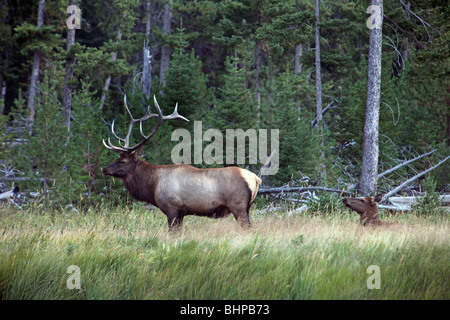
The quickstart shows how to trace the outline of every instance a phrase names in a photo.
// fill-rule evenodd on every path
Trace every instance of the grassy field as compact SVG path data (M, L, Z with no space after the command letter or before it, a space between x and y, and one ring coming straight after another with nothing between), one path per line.
M5 207L0 209L0 299L444 299L449 300L450 272L449 231L448 214L438 214L425 217L414 214L384 217L395 224L389 227L360 228L357 215L343 208L332 214L310 213L289 216L282 212L262 215L251 212L252 226L250 230L242 230L232 217L216 220L198 217L185 217L184 231L176 235L168 235L165 217L161 212L145 210L140 204L128 209L115 209L99 208L80 213L72 210L46 211L38 208L21 211ZM372 265L378 266L380 271L380 289L368 289L367 282L372 273L367 273L367 268ZM79 267L80 289L69 289L67 283L73 280L67 270L72 265Z

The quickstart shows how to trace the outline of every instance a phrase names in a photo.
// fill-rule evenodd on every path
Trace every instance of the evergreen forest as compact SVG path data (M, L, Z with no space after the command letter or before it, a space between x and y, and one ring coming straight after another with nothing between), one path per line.
M44 0L0 0L0 187L2 192L17 186L30 198L62 206L87 206L101 202L120 204L131 200L121 182L104 176L101 170L119 156L103 147L103 139L119 145L111 131L112 123L118 136L125 136L130 118L124 106L124 96L134 118L143 117L148 107L153 113L155 97L164 115L170 115L178 102L178 113L190 121L165 121L143 149L142 159L153 164L172 164L172 151L179 142L170 139L175 129L186 129L192 137L192 164L194 160L195 126L201 121L201 136L209 129L217 129L225 135L227 129L262 130L279 129L279 167L275 175L262 176L263 188L282 187L322 186L343 190L359 182L362 166L370 48L370 1L302 0L89 0L48 1ZM384 0L383 8L377 169L380 173L423 154L428 155L378 179L377 193L384 193L417 174L435 166L449 155L450 138L449 83L449 8L446 0ZM444 163L412 183L404 191L428 188L441 193L449 192L450 161ZM236 164L258 174L265 163L251 157L247 145L245 163ZM132 143L138 143L142 137L136 127L131 136ZM155 122L151 120L143 123L143 132L149 133ZM225 164L203 162L194 166L208 168ZM202 151L211 143L203 137Z

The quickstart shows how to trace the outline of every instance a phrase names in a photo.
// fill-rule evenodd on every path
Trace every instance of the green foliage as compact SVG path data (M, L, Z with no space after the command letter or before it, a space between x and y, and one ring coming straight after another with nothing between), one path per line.
M437 183L435 179L429 177L423 181L423 188L425 191L425 195L418 198L418 202L415 207L421 214L428 215L434 211L443 204L442 203L439 196L440 196L438 192L436 192L436 187Z
M258 111L255 106L255 102L251 93L247 86L247 70L240 65L240 59L237 55L233 57L228 57L225 63L226 72L223 78L223 86L219 87L214 108L210 110L206 116L207 120L211 127L220 130L223 136L226 137L226 129L242 129L245 133L248 129L256 127L256 115ZM224 164L233 165L229 160L227 161L226 139L224 137L223 148ZM245 164L250 163L247 159L249 152L249 139L245 138ZM238 163L237 154L238 147L236 143L233 143L234 164Z
M298 179L303 176L308 176L313 177L319 156L319 142L310 125L311 116L305 108L295 102L295 98L302 93L301 84L301 79L288 70L277 78L273 112L273 121L272 126L275 128L280 128L280 168L277 174L273 179L278 180L278 183L284 183L289 181Z
M0 150L0 159L7 159L11 153L12 150L10 149L8 145L8 141L12 136L11 134L7 134L6 132L6 128L8 123L8 116L2 115L0 113L0 132L3 132L0 136L0 144L2 147Z
M111 31L111 29L116 29L111 33L115 36L117 35L117 31L119 28L124 37L130 37L132 34L132 30L134 26L136 17L137 15L136 10L140 0L107 0L105 1L98 1L94 4L96 5L98 23L100 28L107 31Z
M101 194L105 186L105 181L101 172L101 168L109 161L113 162L110 154L109 156L107 150L102 143L104 131L97 129L103 127L100 111L98 109L99 101L95 96L96 92L91 90L91 84L83 81L81 90L73 92L72 108L73 108L72 114L74 119L71 124L71 134L68 147L66 152L71 155L71 159L70 163L67 167L67 172L70 183L66 184L66 198L69 203L75 203L80 206L92 204L100 200Z
M310 1L304 1L301 5L297 3L293 4L294 1L274 1L269 5L262 6L261 18L262 22L261 27L257 28L255 38L259 41L263 43L266 50L270 50L271 55L278 60L285 54L292 54L292 50L296 45L307 43L314 35L314 16L313 5L309 4Z
M179 113L188 119L193 120L199 120L205 110L207 110L212 103L212 90L207 88L207 77L202 71L202 63L195 54L195 50L187 51L188 42L185 38L185 29L178 29L176 46L172 56L168 70L166 74L166 85L163 90L164 92L162 99L164 111L168 112L172 112L175 105L179 103ZM193 125L193 121L186 123L181 121L177 125L192 129Z
M61 105L57 97L56 84L56 79L50 77L46 74L39 88L36 100L39 107L36 111L36 115L31 129L32 133L28 138L28 142L23 146L24 150L17 155L24 160L24 170L28 169L38 189L42 190L45 200L49 197L56 201L59 199L58 188L64 186L67 182L67 165L70 161L69 154L62 152L67 146L68 140L68 134L67 129L63 124L63 117L60 111ZM52 192L48 193L50 186L54 186Z
M166 121L144 149L144 159L154 163L171 164L171 149L177 143L170 141L172 131L179 127L188 129L192 137L194 121L202 121L204 130L215 128L225 133L226 129L280 129L280 166L278 174L265 180L278 185L305 176L315 179L319 170L323 175L319 183L344 184L357 181L360 170L367 87L367 62L369 39L367 4L353 1L320 2L320 24L323 107L333 106L324 116L325 133L322 146L310 128L315 112L314 1L259 0L195 1L172 1L171 34L162 31L162 15L166 1L151 1L151 21L150 36L146 35L146 3L138 0L77 1L82 11L82 27L76 31L76 42L66 51L66 3L46 1L43 27L37 28L37 1L25 0L21 2L7 2L0 7L0 87L6 89L4 116L0 114L0 127L16 126L18 134L23 131L21 125L28 97L33 52L38 49L42 56L39 86L47 86L51 92L40 91L39 103L45 104L45 110L36 104L38 118L31 136L17 134L17 139L30 140L30 147L21 146L19 153L3 147L0 161L12 163L35 182L24 182L23 189L41 190L45 171L49 197L59 198L65 204L79 201L82 205L100 201L104 194L120 194L118 202L129 199L119 181L104 178L99 171L117 156L103 149L101 139L111 136L108 124L115 118L118 134L126 133L129 119L123 107L123 95L127 95L130 107L136 117L143 115L148 104L153 109L153 97L148 101L142 94L139 81L142 77L142 48L144 40L148 41L152 56L152 96L156 95L165 115L170 114L178 101L180 113L191 121ZM380 122L380 172L403 160L437 147L442 156L449 147L447 93L449 68L448 9L441 1L420 1L411 3L408 11L399 1L384 2ZM58 128L67 60L73 62L72 128L70 133ZM423 159L385 180L387 187L398 184L401 179L427 167L427 160ZM45 143L62 145L64 150L59 160L50 152L44 155L38 151L43 144L45 130L60 137ZM164 88L159 83L161 46L170 47L172 54ZM448 164L431 173L441 191L448 185ZM96 111L107 78L111 80L103 110ZM146 133L152 129L155 121L148 121L143 128ZM294 63L301 63L301 71L293 75ZM137 142L142 138L136 129L131 140ZM300 45L302 49L301 57L294 57ZM0 142L4 143L9 138L2 134ZM46 71L52 79L43 80Z
M107 77L115 77L124 76L130 73L131 68L125 59L119 58L112 62L111 60L114 50L116 50L117 46L114 41L110 41L105 47L101 49L88 47L76 43L71 48L71 55L72 53L78 62L74 68L74 75L79 76L83 75L83 80L92 82L96 84L96 88L102 88Z
M233 57L228 57L225 63L226 72L223 77L223 86L218 88L217 97L214 109L210 111L211 120L214 128L219 128L225 133L225 129L233 129L240 128L245 129L254 127L256 123L255 115L256 113L255 104L251 93L247 86L247 71L240 63L240 59L237 55Z
M342 198L334 193L330 193L324 192L325 193L320 193L318 197L314 198L310 198L307 203L308 208L308 212L324 214L330 214L334 213L342 208Z

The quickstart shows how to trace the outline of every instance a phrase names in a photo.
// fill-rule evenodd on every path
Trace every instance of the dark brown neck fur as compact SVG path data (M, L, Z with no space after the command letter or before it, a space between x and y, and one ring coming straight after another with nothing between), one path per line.
M156 206L154 192L157 183L156 174L157 166L152 165L138 158L136 165L136 169L134 174L128 174L126 178L123 179L124 186L129 192L131 196L137 200L149 203Z

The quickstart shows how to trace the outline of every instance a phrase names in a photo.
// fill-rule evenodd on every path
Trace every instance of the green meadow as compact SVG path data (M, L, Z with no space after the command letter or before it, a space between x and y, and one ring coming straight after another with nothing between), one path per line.
M248 230L242 230L232 217L217 220L199 217L186 217L183 231L177 234L168 234L165 216L157 210L151 211L138 204L124 209L100 207L83 212L71 210L46 210L35 208L20 211L13 208L3 207L0 212L0 299L439 299L450 300L449 244L450 240L448 214L439 212L425 216L415 213L396 215L381 215L382 220L392 222L391 226L364 228L360 226L358 216L346 209L337 209L331 214L316 212L293 215L281 211L269 214L258 214L255 209L251 211L252 227ZM379 289L369 289L367 283L374 274L367 269L371 266L379 266ZM76 274L70 272L69 266L79 267L79 288L69 288Z

